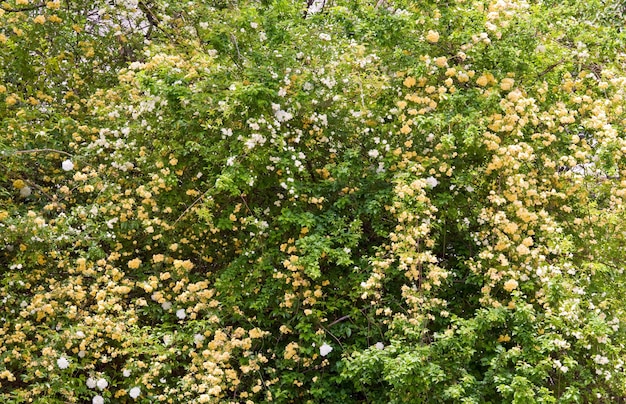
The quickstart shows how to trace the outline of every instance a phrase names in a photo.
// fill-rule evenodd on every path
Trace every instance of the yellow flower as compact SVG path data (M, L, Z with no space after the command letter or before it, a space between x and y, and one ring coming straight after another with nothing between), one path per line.
M518 226L516 223L512 222L508 222L504 228L503 231L508 234L513 234L518 230Z
M511 339L512 338L508 335L500 335L497 341L501 343L502 342L509 342Z
M20 179L13 181L13 187L17 189L21 189L25 187L26 185L24 181Z
M476 81L477 84L482 87L486 86L489 82L488 78L484 75L481 75Z
M413 87L416 83L416 79L413 77L408 77L404 80L403 84L408 88L409 88Z
M504 285L504 289L508 292L512 292L513 290L517 289L518 285L518 283L517 281L513 279L509 279Z
M193 269L194 265L190 260L174 260L174 267L177 269L182 268L186 270L190 270Z
M0 211L0 221L5 220L9 215L7 211L3 210L4 211Z
M7 97L5 101L8 106L12 106L16 104L18 101L18 100L16 96L12 94Z
M3 44L7 42L7 37L5 35L1 34L0 35L0 43L2 43Z
M250 338L256 339L261 338L267 333L264 332L258 328L254 328L249 331Z
M33 22L37 24L44 24L46 20L45 16L41 15L39 15L33 19Z
M530 254L530 250L529 249L526 245L522 244L518 246L517 247L516 249L519 255L526 255Z
M439 33L437 31L429 30L425 38L426 38L427 41L431 43L437 43L440 37Z
M128 262L128 264L127 264L130 269L138 269L142 262L141 259L137 258L134 259Z
M510 90L513 86L515 82L515 80L511 78L506 78L501 81L500 86L502 90L506 91Z

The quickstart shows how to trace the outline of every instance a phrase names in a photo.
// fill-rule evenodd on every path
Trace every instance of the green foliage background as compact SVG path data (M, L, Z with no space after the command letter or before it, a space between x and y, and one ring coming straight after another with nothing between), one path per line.
M624 265L626 175L624 5L608 1L327 1L321 13L309 13L303 1L55 1L39 3L13 0L0 2L0 398L6 403L129 402L544 403L621 402L625 396Z

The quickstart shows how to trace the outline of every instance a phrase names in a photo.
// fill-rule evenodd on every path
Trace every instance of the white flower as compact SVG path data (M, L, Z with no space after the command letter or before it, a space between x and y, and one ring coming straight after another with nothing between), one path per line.
M173 336L169 334L167 334L163 336L163 342L165 346L166 346L170 345L173 341Z
M286 122L292 119L293 117L293 115L289 112L278 109L278 110L275 111L275 115L276 119L280 122Z
M86 384L88 388L92 389L96 387L96 380L90 377L86 380Z
M164 310L169 310L172 306L171 302L165 301L167 302L163 302L161 305Z
M186 313L184 309L180 309L176 311L176 315L179 319L183 320L186 316Z
M92 404L104 404L104 398L100 395L95 395L92 400Z
M381 342L377 342L375 345L376 349L381 350L385 349L384 348L384 344Z
M310 15L318 13L323 9L325 2L326 1L320 0L314 0L309 7L308 12Z
M32 190L29 186L25 186L21 188L19 192L21 197L25 198L31 195L32 191Z
M97 382L96 384L99 389L102 390L103 390L108 387L108 383L106 379L102 378L100 378Z
M72 161L68 159L62 162L62 169L65 171L71 171L74 167L74 165Z
M425 183L431 188L433 188L437 186L438 184L438 180L435 178L431 176L427 178L426 177Z
M605 365L609 363L609 359L607 357L599 355L594 356L594 360L597 364L601 365Z
M368 155L373 158L377 158L379 155L379 151L375 149L373 149L368 151Z
M57 360L57 364L60 369L65 369L69 367L69 362L65 357L61 357Z
M331 36L330 35L325 33L321 33L319 36L319 39L326 41L330 41L331 40Z
M131 374L130 370L126 369L124 369L123 372L123 376L125 377L129 377Z
M139 387L132 387L129 392L129 396L134 399L138 397L140 395L141 391Z
M143 63L139 62L133 62L129 65L129 69L134 70L138 70L144 67L145 66Z
M323 356L327 356L333 349L332 347L325 343L320 347L320 355Z

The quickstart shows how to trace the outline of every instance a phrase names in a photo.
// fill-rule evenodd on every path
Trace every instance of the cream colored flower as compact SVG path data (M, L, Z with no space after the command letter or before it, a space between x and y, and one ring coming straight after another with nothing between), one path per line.
M437 31L429 30L425 38L426 38L427 41L431 43L437 43L439 40L440 36L438 32Z
M512 292L513 290L517 289L518 285L518 283L517 281L513 279L509 279L504 285L504 289L508 292Z

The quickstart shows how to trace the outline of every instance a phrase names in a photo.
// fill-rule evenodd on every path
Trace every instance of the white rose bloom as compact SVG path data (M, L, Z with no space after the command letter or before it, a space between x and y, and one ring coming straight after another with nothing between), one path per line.
M73 162L69 159L62 162L62 169L65 171L69 171L73 170L74 166Z
M32 191L32 190L29 186L25 186L19 190L21 191L19 192L21 197L25 198L31 195Z
M108 383L106 379L102 378L100 378L97 382L96 384L99 389L102 390L106 389L108 387Z
M425 179L427 185L432 188L436 187L438 184L439 183L437 179L431 176L427 178L426 177L426 181Z
M331 346L325 343L320 347L320 355L323 356L327 356L333 349Z
M132 387L129 392L129 396L134 399L138 397L140 395L141 391L139 387Z
M57 364L60 369L65 369L69 367L69 362L65 357L61 357L57 360Z

